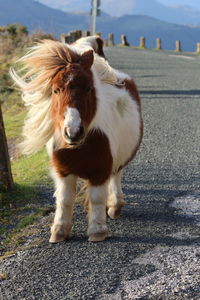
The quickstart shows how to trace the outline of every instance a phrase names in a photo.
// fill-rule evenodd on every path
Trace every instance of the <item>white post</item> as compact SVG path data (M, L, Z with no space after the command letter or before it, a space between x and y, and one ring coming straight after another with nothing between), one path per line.
M96 22L97 12L98 4L98 0L92 0L92 17L91 30L91 34L94 35L95 35L96 31Z

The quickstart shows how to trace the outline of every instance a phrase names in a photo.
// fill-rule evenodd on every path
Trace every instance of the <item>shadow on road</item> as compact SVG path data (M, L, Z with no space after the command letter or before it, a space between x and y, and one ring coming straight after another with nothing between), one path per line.
M150 94L157 95L188 95L192 96L196 95L200 95L200 90L144 90L146 91L142 90L139 92L142 94L152 95Z
M191 245L195 243L199 243L200 242L200 238L186 239L179 239L171 237L165 237L153 236L154 235L147 237L146 236L134 237L130 236L124 237L111 237L105 242L109 243L113 243L111 244L122 242L127 243L139 244L143 244L165 246L186 246Z

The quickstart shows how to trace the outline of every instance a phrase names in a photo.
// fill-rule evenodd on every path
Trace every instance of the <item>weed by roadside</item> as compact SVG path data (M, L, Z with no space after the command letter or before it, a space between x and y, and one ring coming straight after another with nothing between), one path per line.
M46 209L53 206L52 192L48 192L48 190L52 190L52 185L51 180L48 174L49 165L48 161L48 157L44 149L36 154L28 157L22 156L12 162L12 171L15 183L13 191L7 192L0 192L0 222L1 246L4 248L10 244L13 240L13 238L20 230L36 221ZM16 239L15 247L17 243L18 243ZM41 189L43 193L40 193ZM10 239L11 235L12 239Z
M22 238L22 233L32 224L40 219L49 209L53 209L52 200L52 196L50 197L49 189L52 189L52 184L49 175L49 164L47 155L44 149L30 157L22 156L18 153L17 146L21 139L21 133L24 120L26 116L26 109L21 100L20 92L14 88L12 80L9 75L9 68L13 65L15 60L24 54L26 48L31 46L37 41L43 38L47 38L54 39L51 35L40 32L29 35L25 27L21 25L13 25L0 27L0 102L2 105L3 116L9 150L12 162L11 163L14 180L14 189L9 192L0 192L0 246L3 253L9 249L11 251L25 242L25 238Z

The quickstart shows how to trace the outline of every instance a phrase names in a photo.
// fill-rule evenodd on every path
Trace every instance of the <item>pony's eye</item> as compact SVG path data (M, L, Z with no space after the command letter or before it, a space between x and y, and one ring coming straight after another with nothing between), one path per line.
M59 94L60 90L58 87L56 90L55 88L53 92L56 94Z
M70 89L70 90L74 90L76 87L74 83L70 82L68 85Z
M92 88L91 87L87 87L86 90L87 93L91 92Z

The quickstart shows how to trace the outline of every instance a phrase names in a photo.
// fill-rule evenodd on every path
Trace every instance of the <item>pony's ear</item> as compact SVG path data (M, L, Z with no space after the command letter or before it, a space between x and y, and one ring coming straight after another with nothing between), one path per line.
M82 66L86 69L90 69L93 63L94 59L93 50L88 50L90 51L85 52L81 55L80 62Z

